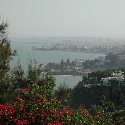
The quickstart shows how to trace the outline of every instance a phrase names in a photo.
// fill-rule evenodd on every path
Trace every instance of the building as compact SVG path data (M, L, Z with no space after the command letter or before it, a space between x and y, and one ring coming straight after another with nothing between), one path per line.
M113 72L112 77L101 78L100 83L100 85L105 86L111 86L112 84L116 84L117 83L119 85L125 86L125 81L124 72L120 71L118 72Z

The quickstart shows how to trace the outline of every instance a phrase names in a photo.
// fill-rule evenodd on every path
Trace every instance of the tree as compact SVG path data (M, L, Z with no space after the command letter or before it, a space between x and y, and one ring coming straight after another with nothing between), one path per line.
M66 61L66 66L70 66L70 62L69 57Z
M55 96L57 100L61 101L63 105L70 106L71 104L71 91L73 91L69 88L64 84L65 85L60 85L56 91L55 89Z
M62 58L60 65L61 63L61 72L64 72L65 63L63 59Z
M8 78L9 80L8 74L9 69L10 71L9 63L12 58L12 57L14 54L11 49L10 44L10 43L7 38L7 35L6 30L8 26L7 23L3 22L0 24L0 88L1 92L0 90L0 95L2 94L7 90L9 81Z

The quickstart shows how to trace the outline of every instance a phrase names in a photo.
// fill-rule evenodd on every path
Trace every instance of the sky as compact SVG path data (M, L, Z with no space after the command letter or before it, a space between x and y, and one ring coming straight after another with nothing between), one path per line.
M27 37L48 36L66 36L79 37L83 36L106 37L125 38L125 0L0 0L0 15L3 19L7 21L9 25L8 30L9 35L15 37L17 36L22 37Z

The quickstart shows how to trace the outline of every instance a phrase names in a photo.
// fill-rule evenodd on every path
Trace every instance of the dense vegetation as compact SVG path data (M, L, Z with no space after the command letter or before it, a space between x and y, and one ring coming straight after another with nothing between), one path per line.
M7 40L6 33L7 24L3 22L0 26L0 32L2 36L0 40L0 97L1 95L0 102L1 102L0 107L0 125L24 125L28 124L33 125L103 125L125 125L125 120L124 111L117 112L117 107L110 101L106 97L102 96L108 93L105 90L105 88L89 88L87 89L82 86L84 80L80 83L72 90L64 86L58 88L58 90L54 90L55 83L54 79L51 75L47 74L42 75L39 69L35 66L31 62L28 67L28 71L25 73L20 64L16 66L13 70L10 71L9 64L10 61L15 54L11 49L9 41ZM86 102L89 104L96 104L92 101L101 101L99 106L92 106L87 109L80 104L86 104L85 102L90 99L90 96L93 100ZM81 99L82 103L79 102ZM98 99L98 94L100 96ZM98 83L98 77L97 80Z
M125 86L123 85L119 85L119 81L115 80L110 80L111 84L111 86L104 86L100 85L100 82L101 78L110 77L112 76L112 73L116 70L110 70L100 71L89 73L88 76L84 76L82 80L74 88L72 92L72 106L78 108L80 105L90 107L92 105L96 105L100 104L100 101L102 98L104 96L111 101L117 106L124 106L125 102ZM124 69L121 70L124 71ZM78 103L75 103L76 102Z

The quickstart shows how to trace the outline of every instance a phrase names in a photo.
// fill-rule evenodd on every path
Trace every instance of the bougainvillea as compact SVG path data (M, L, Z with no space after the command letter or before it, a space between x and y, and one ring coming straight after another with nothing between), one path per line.
M103 107L99 107L95 109L92 111L88 111L87 109L83 108L76 110L66 107L59 101L50 95L52 90L48 90L52 88L50 83L48 83L43 86L34 85L30 88L20 88L17 96L14 101L10 101L4 104L0 104L0 125L48 125L103 125L121 125L125 123L125 118L123 117L117 117L114 119L113 113L107 112L105 111Z

